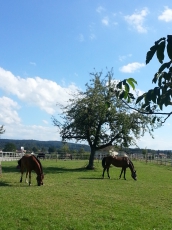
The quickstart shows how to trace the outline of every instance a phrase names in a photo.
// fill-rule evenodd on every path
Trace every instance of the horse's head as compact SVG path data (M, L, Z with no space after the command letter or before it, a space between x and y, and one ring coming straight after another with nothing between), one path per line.
M37 179L37 185L39 186L43 185L44 174L39 174L41 175L38 175L36 179Z
M136 170L133 170L132 174L131 175L134 180L137 180Z

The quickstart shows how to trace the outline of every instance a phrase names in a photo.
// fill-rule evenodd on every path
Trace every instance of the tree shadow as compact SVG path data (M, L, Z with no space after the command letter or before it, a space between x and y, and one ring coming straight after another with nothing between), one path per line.
M100 176L101 177L80 177L77 179L86 180L98 180L102 179L100 180L104 179Z
M0 181L0 187L3 186L3 187L6 186L12 186L10 184L4 181Z
M17 172L21 172L14 166L2 166L2 173L6 173Z
M63 167L45 167L44 169L43 167L43 172L46 174L50 173L53 174L61 173L74 172L87 172L88 170L84 167L79 168L75 168L71 169Z

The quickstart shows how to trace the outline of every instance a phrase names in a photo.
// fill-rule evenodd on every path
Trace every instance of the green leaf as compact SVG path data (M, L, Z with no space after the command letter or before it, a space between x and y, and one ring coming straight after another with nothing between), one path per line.
M125 96L125 91L123 91L119 96L120 99L123 99Z
M162 74L159 78L158 82L158 86L161 87L162 81Z
M138 103L145 97L146 93L144 93L144 94L138 97L136 101L136 105Z
M159 87L155 87L154 89L154 93L156 96L160 96L160 88Z
M159 73L156 73L154 76L153 81L152 79L152 83L155 83L155 85L159 77Z
M157 57L160 63L163 63L164 57L165 42L165 41L163 41L158 45L156 55L157 53Z
M128 97L132 99L135 99L134 95L132 93L128 93Z
M152 100L152 96L153 90L149 90L146 94L145 99L145 101L151 101Z
M120 89L122 89L122 81L120 81L117 85L116 87Z
M146 103L142 105L142 108L148 107L147 106L151 103L147 102Z
M155 93L153 91L151 95L151 99L155 104L156 102L156 98L157 98Z
M170 59L172 60L172 44L169 44L168 42L167 47L167 53Z
M125 87L125 91L127 92L127 96L128 94L130 89L128 84L126 82Z
M167 38L167 52L170 59L172 60L172 35L168 35Z
M155 116L152 120L152 123L155 123L156 118Z
M134 91L135 88L135 84L137 84L137 81L135 79L131 78L127 79L126 80L130 86L131 86Z
M156 45L153 46L149 49L151 50L147 52L146 59L146 64L148 64L153 57L156 51L158 46Z
M160 74L165 68L169 68L171 64L171 61L163 64L162 64L158 71Z
M151 109L150 110L150 105L149 105L144 109L149 112Z

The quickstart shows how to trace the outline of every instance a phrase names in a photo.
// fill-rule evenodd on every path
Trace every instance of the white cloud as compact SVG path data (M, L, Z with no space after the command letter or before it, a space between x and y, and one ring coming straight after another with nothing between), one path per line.
M96 38L95 34L91 33L93 34L89 34L91 35L89 36L90 40L95 40Z
M79 38L78 38L80 42L84 42L85 41L84 36L83 34L79 34Z
M43 119L43 123L48 124L48 121L44 120Z
M17 111L20 107L19 106L16 102L11 99L7 97L1 97L0 100L0 109L1 107L0 114L0 124L13 124L11 123L19 124L21 120L20 119L18 115Z
M5 132L1 137L4 139L29 139L46 141L51 140L61 140L57 127L51 126L30 125L16 124L15 123L8 125L8 124L4 126L5 130Z
M106 26L110 25L109 24L109 20L108 17L104 17L102 20L102 24Z
M101 6L100 6L95 10L99 13L100 13L104 11L106 11L104 10L106 9Z
M147 8L144 9L139 12L136 11L134 14L130 15L128 15L124 17L128 24L129 24L140 33L145 33L147 32L147 28L145 27L144 26L144 22L145 18L148 14L149 12Z
M76 92L78 88L73 84L72 84L67 87L63 87L52 81L38 77L32 78L23 78L14 76L10 71L7 71L2 68L0 68L0 89L7 92L9 94L17 96L19 100L20 100L30 105L39 107L40 109L45 111L49 114L53 115L58 108L56 105L57 103L65 105L71 96L71 92Z
M30 65L32 65L36 66L36 63L34 62L30 62Z
M168 22L172 21L172 9L171 9L167 7L165 7L165 9L162 13L158 18L158 19L163 21Z
M145 64L143 63L142 63L135 62L131 63L120 68L120 71L126 73L133 73L141 68L145 66Z
M122 61L126 60L127 58L132 56L132 54L127 54L129 55L121 55L119 56L119 60Z

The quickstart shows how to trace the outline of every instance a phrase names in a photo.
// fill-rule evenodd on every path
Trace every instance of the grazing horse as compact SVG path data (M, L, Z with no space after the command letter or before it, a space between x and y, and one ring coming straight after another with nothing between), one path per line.
M127 157L107 156L102 159L102 166L104 169L103 168L103 173L102 175L104 179L104 174L105 170L107 170L107 174L110 179L109 170L109 168L111 164L115 166L116 167L120 167L122 168L121 171L119 178L120 179L123 172L124 172L124 178L126 181L125 175L126 171L126 167L127 168L129 167L131 171L131 175L134 180L137 180L136 169L135 171L134 166L130 159Z
M43 173L41 162L33 155L27 154L28 155L24 155L18 162L18 166L16 167L19 167L21 172L21 176L20 183L22 182L22 179L24 171L26 170L26 183L27 181L27 176L29 172L29 185L31 185L31 172L32 170L36 172L37 176L36 178L37 180L37 184L38 186L43 185L44 174Z

